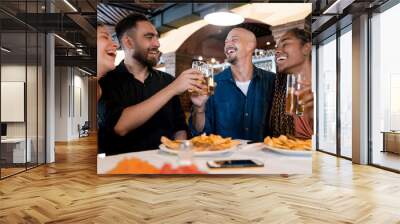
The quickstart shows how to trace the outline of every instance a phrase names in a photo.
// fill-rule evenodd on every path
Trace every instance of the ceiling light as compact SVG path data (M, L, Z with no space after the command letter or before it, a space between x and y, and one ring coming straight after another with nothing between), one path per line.
M67 1L69 0L64 0L64 1L73 11L78 12L78 10L69 2Z
M268 45L272 44L268 41L267 43L266 41L266 45L270 46Z
M75 48L75 45L74 45L65 39L60 36L56 34L53 35L68 45L74 48Z
M215 58L211 58L211 63L214 63L212 64L216 63L216 59Z
M203 59L202 55L201 57L200 55L198 58L199 61L202 61Z
M243 22L244 20L244 18L240 15L234 13L228 12L215 12L213 13L208 14L203 18L210 24L220 26L231 26L239 24Z
M1 46L1 51L3 51L7 53L10 53L12 51L6 48L2 47Z

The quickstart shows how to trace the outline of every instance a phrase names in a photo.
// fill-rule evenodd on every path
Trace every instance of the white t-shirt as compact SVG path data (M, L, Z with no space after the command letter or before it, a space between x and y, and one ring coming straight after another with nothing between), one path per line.
M243 94L247 96L248 89L250 84L251 80L249 80L244 82L236 81L235 80L237 87L238 85L238 87L243 93Z

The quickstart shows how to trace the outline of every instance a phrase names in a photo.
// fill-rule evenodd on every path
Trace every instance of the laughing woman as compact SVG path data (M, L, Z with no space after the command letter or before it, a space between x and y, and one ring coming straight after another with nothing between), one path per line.
M105 24L99 23L97 25L97 78L99 79L103 76L109 71L113 70L115 68L115 64L114 66L116 55L117 45L112 39L112 37L110 33Z
M270 124L273 132L273 136L286 135L291 135L299 138L310 139L313 133L313 111L314 105L313 94L311 88L311 74L312 70L311 61L311 54L312 50L311 35L307 32L301 29L296 28L288 31L282 36L276 50L276 60L278 68L278 73L275 85L274 100L271 113ZM304 88L296 93L302 100L298 103L304 105L304 116L290 115L285 113L286 83L287 78L286 74L300 74L306 78L302 83Z
M100 80L107 72L112 70L115 69L115 61L116 55L117 45L112 39L112 37L106 25L101 23L97 23L97 80ZM97 87L97 99L99 99L101 94L101 90L99 84Z

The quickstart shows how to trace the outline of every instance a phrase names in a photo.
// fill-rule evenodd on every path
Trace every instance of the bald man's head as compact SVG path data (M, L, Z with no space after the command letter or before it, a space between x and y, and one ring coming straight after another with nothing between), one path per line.
M233 28L228 34L225 41L225 46L224 50L227 57L229 63L234 64L239 60L251 60L251 57L256 47L257 42L254 34L250 31L246 29L242 28Z
M232 32L242 36L242 37L246 42L248 44L253 48L253 51L256 47L257 41L256 42L256 37L253 32L250 31L246 29L242 28L235 28L231 30L230 33ZM228 35L229 37L229 34Z

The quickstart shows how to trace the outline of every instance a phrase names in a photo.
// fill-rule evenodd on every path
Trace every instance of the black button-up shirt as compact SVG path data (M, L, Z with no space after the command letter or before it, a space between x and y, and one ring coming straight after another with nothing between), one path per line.
M135 78L127 69L122 61L114 70L108 73L102 78L99 81L102 91L102 95L98 103L98 122L99 126L98 139L99 153L105 153L109 155L130 152L149 150L158 148L161 136L165 136L169 138L173 139L176 132L182 130L187 130L187 126L185 120L185 116L181 107L180 101L178 96L174 97L146 122L142 125L124 136L117 135L114 131L114 127L118 121L123 110L128 107L139 103L149 98L171 83L175 79L170 75L160 71L150 70L149 75L143 83Z

